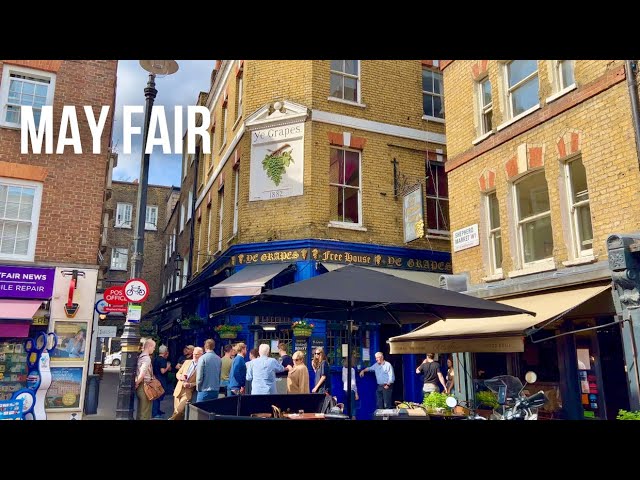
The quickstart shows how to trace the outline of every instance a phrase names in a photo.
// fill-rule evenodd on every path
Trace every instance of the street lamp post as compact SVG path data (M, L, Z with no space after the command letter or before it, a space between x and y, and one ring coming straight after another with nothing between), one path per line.
M149 74L148 84L144 90L146 99L141 164L136 207L137 216L134 237L134 251L130 278L139 278L142 274L148 181L149 164L150 154L145 153L152 107L157 93L155 86L156 75L166 76L175 73L178 69L178 64L172 60L141 60L140 64ZM116 420L132 420L133 416L135 388L134 383L140 346L139 322L130 322L127 317L121 339L122 355L116 413Z

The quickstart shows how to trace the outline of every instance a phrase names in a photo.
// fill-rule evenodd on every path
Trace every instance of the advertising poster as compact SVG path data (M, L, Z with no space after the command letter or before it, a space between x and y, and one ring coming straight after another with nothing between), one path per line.
M52 380L45 399L45 408L50 409L77 408L80 406L80 399L82 379L82 367L52 367L51 372Z
M65 322L59 321L55 323L54 331L58 338L58 343L55 349L51 354L51 359L57 361L83 361L86 349L87 326L87 322Z

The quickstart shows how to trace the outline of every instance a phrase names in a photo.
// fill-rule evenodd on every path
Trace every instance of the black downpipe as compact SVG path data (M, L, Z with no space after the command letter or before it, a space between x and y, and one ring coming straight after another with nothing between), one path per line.
M198 257L199 251L194 255L193 249L194 245L195 224L197 220L195 206L198 195L197 191L198 181L198 174L200 151L200 147L196 146L194 165L194 171L193 190L191 210L192 213L190 230L189 253L190 259L187 272L187 282L191 280L194 257L196 262Z
M635 71L637 66L636 61L626 60L625 63L625 70L631 103L632 111L632 115L635 137L636 150L638 158L638 162L640 163L640 109L638 99L638 88Z

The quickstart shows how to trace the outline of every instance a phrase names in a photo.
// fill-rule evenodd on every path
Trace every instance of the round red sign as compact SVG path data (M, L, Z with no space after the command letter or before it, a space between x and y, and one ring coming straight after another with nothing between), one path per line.
M124 286L124 292L126 299L130 302L135 303L139 303L143 302L148 298L149 294L149 286L147 282L143 279L135 278L137 279L132 279L126 282Z
M106 288L104 294L104 298L107 303L112 306L115 305L126 305L128 301L125 295L124 290L125 289L123 285Z

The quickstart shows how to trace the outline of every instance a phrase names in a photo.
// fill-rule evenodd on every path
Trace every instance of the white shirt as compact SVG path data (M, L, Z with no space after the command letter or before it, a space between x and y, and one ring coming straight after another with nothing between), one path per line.
M186 380L184 381L187 381L195 370L197 366L197 362L193 361L192 362L188 369L187 368L186 376Z
M351 371L351 390L352 390L357 393L356 377L355 370L352 366ZM342 367L342 373L343 389L346 393L347 390L347 382L348 372L346 367Z

